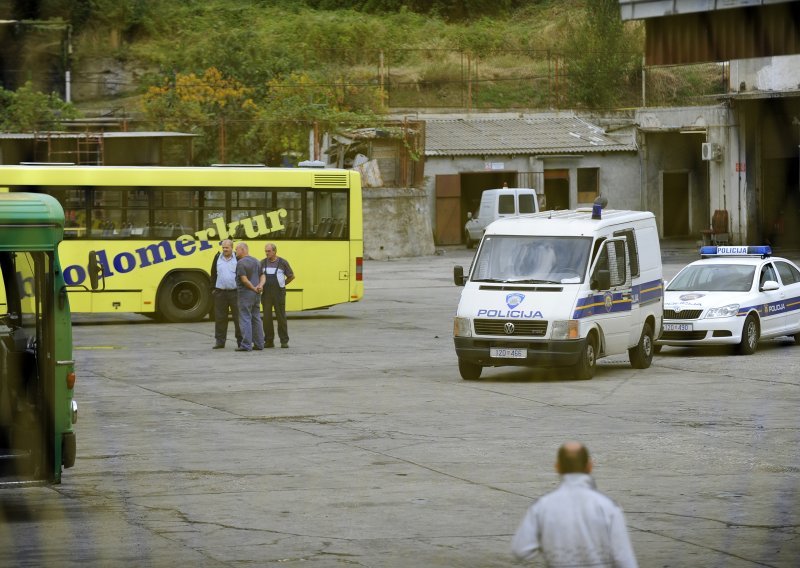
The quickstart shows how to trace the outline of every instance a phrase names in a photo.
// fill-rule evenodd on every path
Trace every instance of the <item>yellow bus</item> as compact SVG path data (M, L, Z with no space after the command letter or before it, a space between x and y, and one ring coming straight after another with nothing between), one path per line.
M272 168L261 166L163 167L126 167L25 164L17 166L0 166L0 191L19 191L50 194L59 201L65 212L64 240L59 249L73 313L141 313L171 322L199 321L210 313L212 304L209 282L211 263L222 239L248 242L251 255L262 259L265 243L275 242L280 256L287 258L297 277L287 288L286 311L317 309L362 299L363 250L361 181L357 171L313 168ZM94 250L102 278L98 290L92 290L86 255Z

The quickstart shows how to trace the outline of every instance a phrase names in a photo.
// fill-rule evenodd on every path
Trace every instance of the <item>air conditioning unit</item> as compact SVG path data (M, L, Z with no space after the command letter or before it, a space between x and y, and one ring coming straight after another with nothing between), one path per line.
M719 144L713 143L702 143L701 148L702 160L707 161L720 161L722 157L722 149Z

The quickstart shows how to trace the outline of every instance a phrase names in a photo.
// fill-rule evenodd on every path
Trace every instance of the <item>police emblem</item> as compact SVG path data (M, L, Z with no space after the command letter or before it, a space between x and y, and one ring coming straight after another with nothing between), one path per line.
M509 309L513 309L522 303L526 295L519 293L511 293L506 296L506 303Z
M604 297L604 304L607 312L611 312L613 307L613 295L611 292L607 292Z

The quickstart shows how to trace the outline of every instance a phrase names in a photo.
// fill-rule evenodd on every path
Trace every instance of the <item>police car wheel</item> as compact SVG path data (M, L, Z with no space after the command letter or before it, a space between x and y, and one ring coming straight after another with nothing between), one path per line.
M759 325L756 317L752 314L747 316L743 326L741 341L737 347L738 353L742 355L750 355L755 353L759 337Z
M588 380L593 378L596 369L597 347L597 341L596 337L593 333L588 336L585 344L578 361L573 370L577 380Z
M482 366L475 364L459 359L458 363L459 367L459 371L462 379L467 380L475 380L479 379L482 371Z
M648 368L651 364L654 352L653 331L650 323L645 323L639 342L635 347L629 349L629 353L630 363L633 368L642 369Z

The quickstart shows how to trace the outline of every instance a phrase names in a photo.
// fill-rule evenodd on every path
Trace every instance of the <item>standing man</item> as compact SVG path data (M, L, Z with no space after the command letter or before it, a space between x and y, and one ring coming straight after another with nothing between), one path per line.
M286 260L277 256L277 249L275 244L269 242L265 247L266 258L260 261L260 280L259 284L263 291L261 299L264 312L263 323L264 327L265 345L268 349L274 347L275 330L273 324L272 312L274 308L281 348L288 348L289 339L285 305L286 291L285 286L294 280L294 273Z
M233 253L233 243L229 238L221 242L221 251L216 254L212 262L210 279L213 297L215 320L215 344L213 349L220 349L225 347L228 328L228 314L230 309L234 323L237 346L241 345L242 337L239 319L236 270L237 260Z
M519 559L532 559L540 553L546 566L637 568L637 563L629 538L622 510L609 498L597 490L591 476L592 466L588 451L580 442L570 441L559 447L556 470L561 476L561 485L555 490L541 497L527 511L512 541L512 552Z
M252 350L262 350L264 346L264 341L259 302L259 296L261 289L259 282L259 262L256 258L249 255L249 249L246 243L241 242L236 245L236 256L238 260L236 270L238 290L238 305L240 316L240 326L242 334L242 341L236 351L248 352Z

